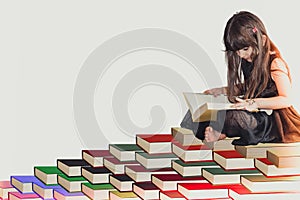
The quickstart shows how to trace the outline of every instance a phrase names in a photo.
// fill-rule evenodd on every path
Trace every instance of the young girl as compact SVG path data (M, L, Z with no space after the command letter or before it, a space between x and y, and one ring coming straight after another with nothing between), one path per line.
M293 142L300 141L300 116L292 106L290 102L291 90L291 78L289 69L286 63L282 58L277 48L268 36L264 25L260 19L250 12L242 11L232 16L227 23L225 28L224 35L225 52L228 69L227 76L228 85L225 87L208 89L203 93L217 95L226 94L229 100L234 103L236 110L218 111L218 121L202 122L198 123L192 122L190 112L187 113L181 124L182 127L192 129L197 137L208 142L211 142L229 137L240 137L232 142L235 145L246 145L269 142ZM272 114L268 114L260 109L268 109L272 110Z

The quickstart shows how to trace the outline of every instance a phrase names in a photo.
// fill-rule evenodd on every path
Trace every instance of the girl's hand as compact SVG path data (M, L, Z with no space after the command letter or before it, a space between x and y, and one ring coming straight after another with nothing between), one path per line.
M238 98L237 96L236 99L237 103L236 103L232 106L237 109L248 110L246 111L253 112L257 112L259 111L257 103L252 99L246 99L246 100Z
M206 90L202 93L206 94L210 94L216 96L223 94L226 94L226 89L223 87L219 87L221 88L214 88Z

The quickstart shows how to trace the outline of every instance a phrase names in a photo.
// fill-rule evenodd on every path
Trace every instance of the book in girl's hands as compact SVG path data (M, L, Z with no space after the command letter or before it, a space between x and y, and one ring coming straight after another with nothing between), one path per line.
M229 102L228 97L224 95L220 95L216 96L208 94L200 93L183 93L187 104L192 116L192 120L195 122L212 121L216 121L217 119L217 112L221 110L228 110L237 109L233 107L233 103ZM266 114L271 114L273 110L259 110L268 113Z
M221 95L215 96L207 94L201 93L183 93L187 104L192 116L192 120L195 122L210 121L216 121L217 117L217 112L220 110L234 109L232 106L233 104L229 102L227 97L225 95Z

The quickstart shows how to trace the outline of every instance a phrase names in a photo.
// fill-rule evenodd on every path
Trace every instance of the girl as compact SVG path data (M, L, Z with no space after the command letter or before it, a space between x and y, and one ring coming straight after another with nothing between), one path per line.
M229 100L234 103L235 110L219 111L218 116L218 120L213 122L192 122L190 112L187 113L181 124L182 127L192 129L197 137L208 142L212 142L229 137L239 137L239 139L234 140L232 144L237 145L246 145L269 142L293 142L300 141L300 116L290 104L291 86L291 78L289 69L286 63L282 58L277 48L268 36L264 25L260 19L250 12L242 11L232 16L228 21L226 25L223 38L225 46L225 52L228 69L227 76L227 81L228 85L225 87L208 89L203 93L217 95L226 94ZM259 109L269 109L273 110L272 114L267 114Z

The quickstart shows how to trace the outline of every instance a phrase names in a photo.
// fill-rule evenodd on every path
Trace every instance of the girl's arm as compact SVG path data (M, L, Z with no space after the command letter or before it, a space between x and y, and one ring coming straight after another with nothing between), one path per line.
M213 94L211 95L217 96L222 94L226 95L227 88L225 85L224 87L214 88L206 90L202 93L207 94Z

